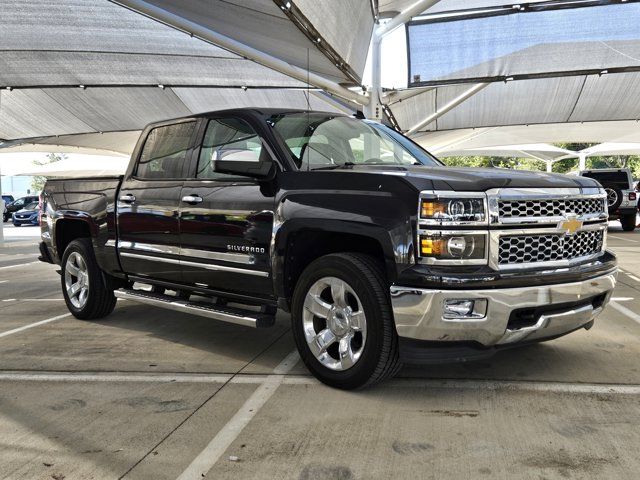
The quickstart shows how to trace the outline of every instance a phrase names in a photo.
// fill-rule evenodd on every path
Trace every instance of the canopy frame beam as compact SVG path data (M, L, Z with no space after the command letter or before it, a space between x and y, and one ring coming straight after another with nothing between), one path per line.
M474 85L428 116L411 127L406 133L407 135L411 135L419 131L426 126L435 121L459 105L491 84L487 83L479 83Z
M111 2L146 16L185 33L244 57L266 67L298 80L323 89L336 95L355 102L361 105L366 105L370 102L368 97L346 88L337 83L322 76L291 64L285 61L212 30L143 0L110 0Z
M402 25L408 22L415 16L425 11L441 0L418 0L387 22L375 28L372 37L371 48L372 62L372 83L370 91L370 101L366 108L367 117L380 121L383 116L383 110L381 76L381 44L383 37Z

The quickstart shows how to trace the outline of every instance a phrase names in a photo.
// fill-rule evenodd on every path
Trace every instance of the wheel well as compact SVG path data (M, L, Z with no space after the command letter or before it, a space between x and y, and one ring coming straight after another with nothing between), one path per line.
M87 238L91 237L90 230L86 222L77 220L61 219L56 222L55 229L55 234L56 248L58 253L58 257L61 259L69 243L79 238Z
M297 232L290 235L287 242L285 267L284 290L287 299L291 299L298 279L305 268L316 259L327 254L345 252L356 252L371 255L384 263L384 253L381 245L376 239L367 236L347 233L326 232L310 229Z

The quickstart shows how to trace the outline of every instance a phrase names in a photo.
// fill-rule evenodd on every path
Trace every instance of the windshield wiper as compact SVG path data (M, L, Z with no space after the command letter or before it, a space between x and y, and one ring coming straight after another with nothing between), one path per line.
M352 167L356 165L355 163L351 162L345 162L344 164L340 164L321 167L318 167L310 169L311 171L322 170L331 170L343 168L348 167Z

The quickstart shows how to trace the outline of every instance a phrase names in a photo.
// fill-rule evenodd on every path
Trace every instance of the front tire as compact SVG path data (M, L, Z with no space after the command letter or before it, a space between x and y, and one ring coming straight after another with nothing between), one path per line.
M398 341L389 296L389 289L382 266L373 257L357 253L340 253L323 256L311 263L300 276L294 292L292 306L292 328L297 348L304 363L314 376L324 383L333 387L349 390L367 387L396 374L400 367Z
M630 215L625 215L620 218L620 221L622 225L623 230L626 231L633 231L636 227L636 216L637 215L634 214Z
M113 289L106 285L104 277L96 261L91 240L86 237L72 241L67 247L62 258L62 270L61 281L64 298L69 311L78 319L87 320L103 318L112 312L117 300L113 293Z

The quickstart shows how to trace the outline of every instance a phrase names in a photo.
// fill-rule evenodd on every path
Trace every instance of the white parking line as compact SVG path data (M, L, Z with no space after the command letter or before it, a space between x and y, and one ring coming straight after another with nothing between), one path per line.
M629 272L624 269L620 268L619 267L619 271L623 273L632 279L638 282L640 282L640 278Z
M297 351L293 351L274 369L273 374L268 376L264 380L238 411L182 473L177 480L201 480L215 464L265 403L270 399L277 389L283 382L285 374L289 372L297 362L299 358Z
M33 258L33 259L37 258L37 254L0 254L0 260L4 261L5 260L13 260L22 259Z
M233 376L228 374L215 374L215 375L203 374L110 374L74 372L70 373L44 372L0 372L0 381L32 381L55 382L110 382L163 383L225 383ZM254 375L252 383L261 383L265 378L256 378Z
M640 315L639 315L633 311L626 307L614 301L613 301L608 304L618 311L623 314L640 324Z
M57 316L37 322L21 327L4 332L0 333L0 338L32 328L41 325L45 324L65 318L71 316L71 313L67 313L62 315Z
M617 236L610 234L608 234L608 237L613 238L624 241L635 243L640 243L640 241Z
M11 299L6 299L1 301L6 302L14 301L25 302L43 302L60 301L64 301L64 299L62 298L33 298L17 299L13 298Z
M640 385L634 384L599 384L548 382L520 381L462 380L439 380L417 379L397 379L382 383L380 387L384 388L413 387L436 388L455 388L462 389L487 390L531 391L553 393L588 394L613 394L640 395Z
M4 266L0 267L0 270L15 268L26 266L34 264L41 263L38 261L33 261L35 262L30 262L21 264L6 266Z
M613 384L521 381L445 379L397 378L380 383L376 388L472 389L488 391L498 390L580 394L609 394L640 395L640 384ZM65 372L23 372L7 371L0 373L0 381L68 382L100 382L175 383L224 383L228 381L233 384L264 384L266 380L276 375L238 375L224 374L152 373L146 374ZM311 376L284 376L281 385L314 385L324 388L320 382ZM246 402L242 410L248 409Z

